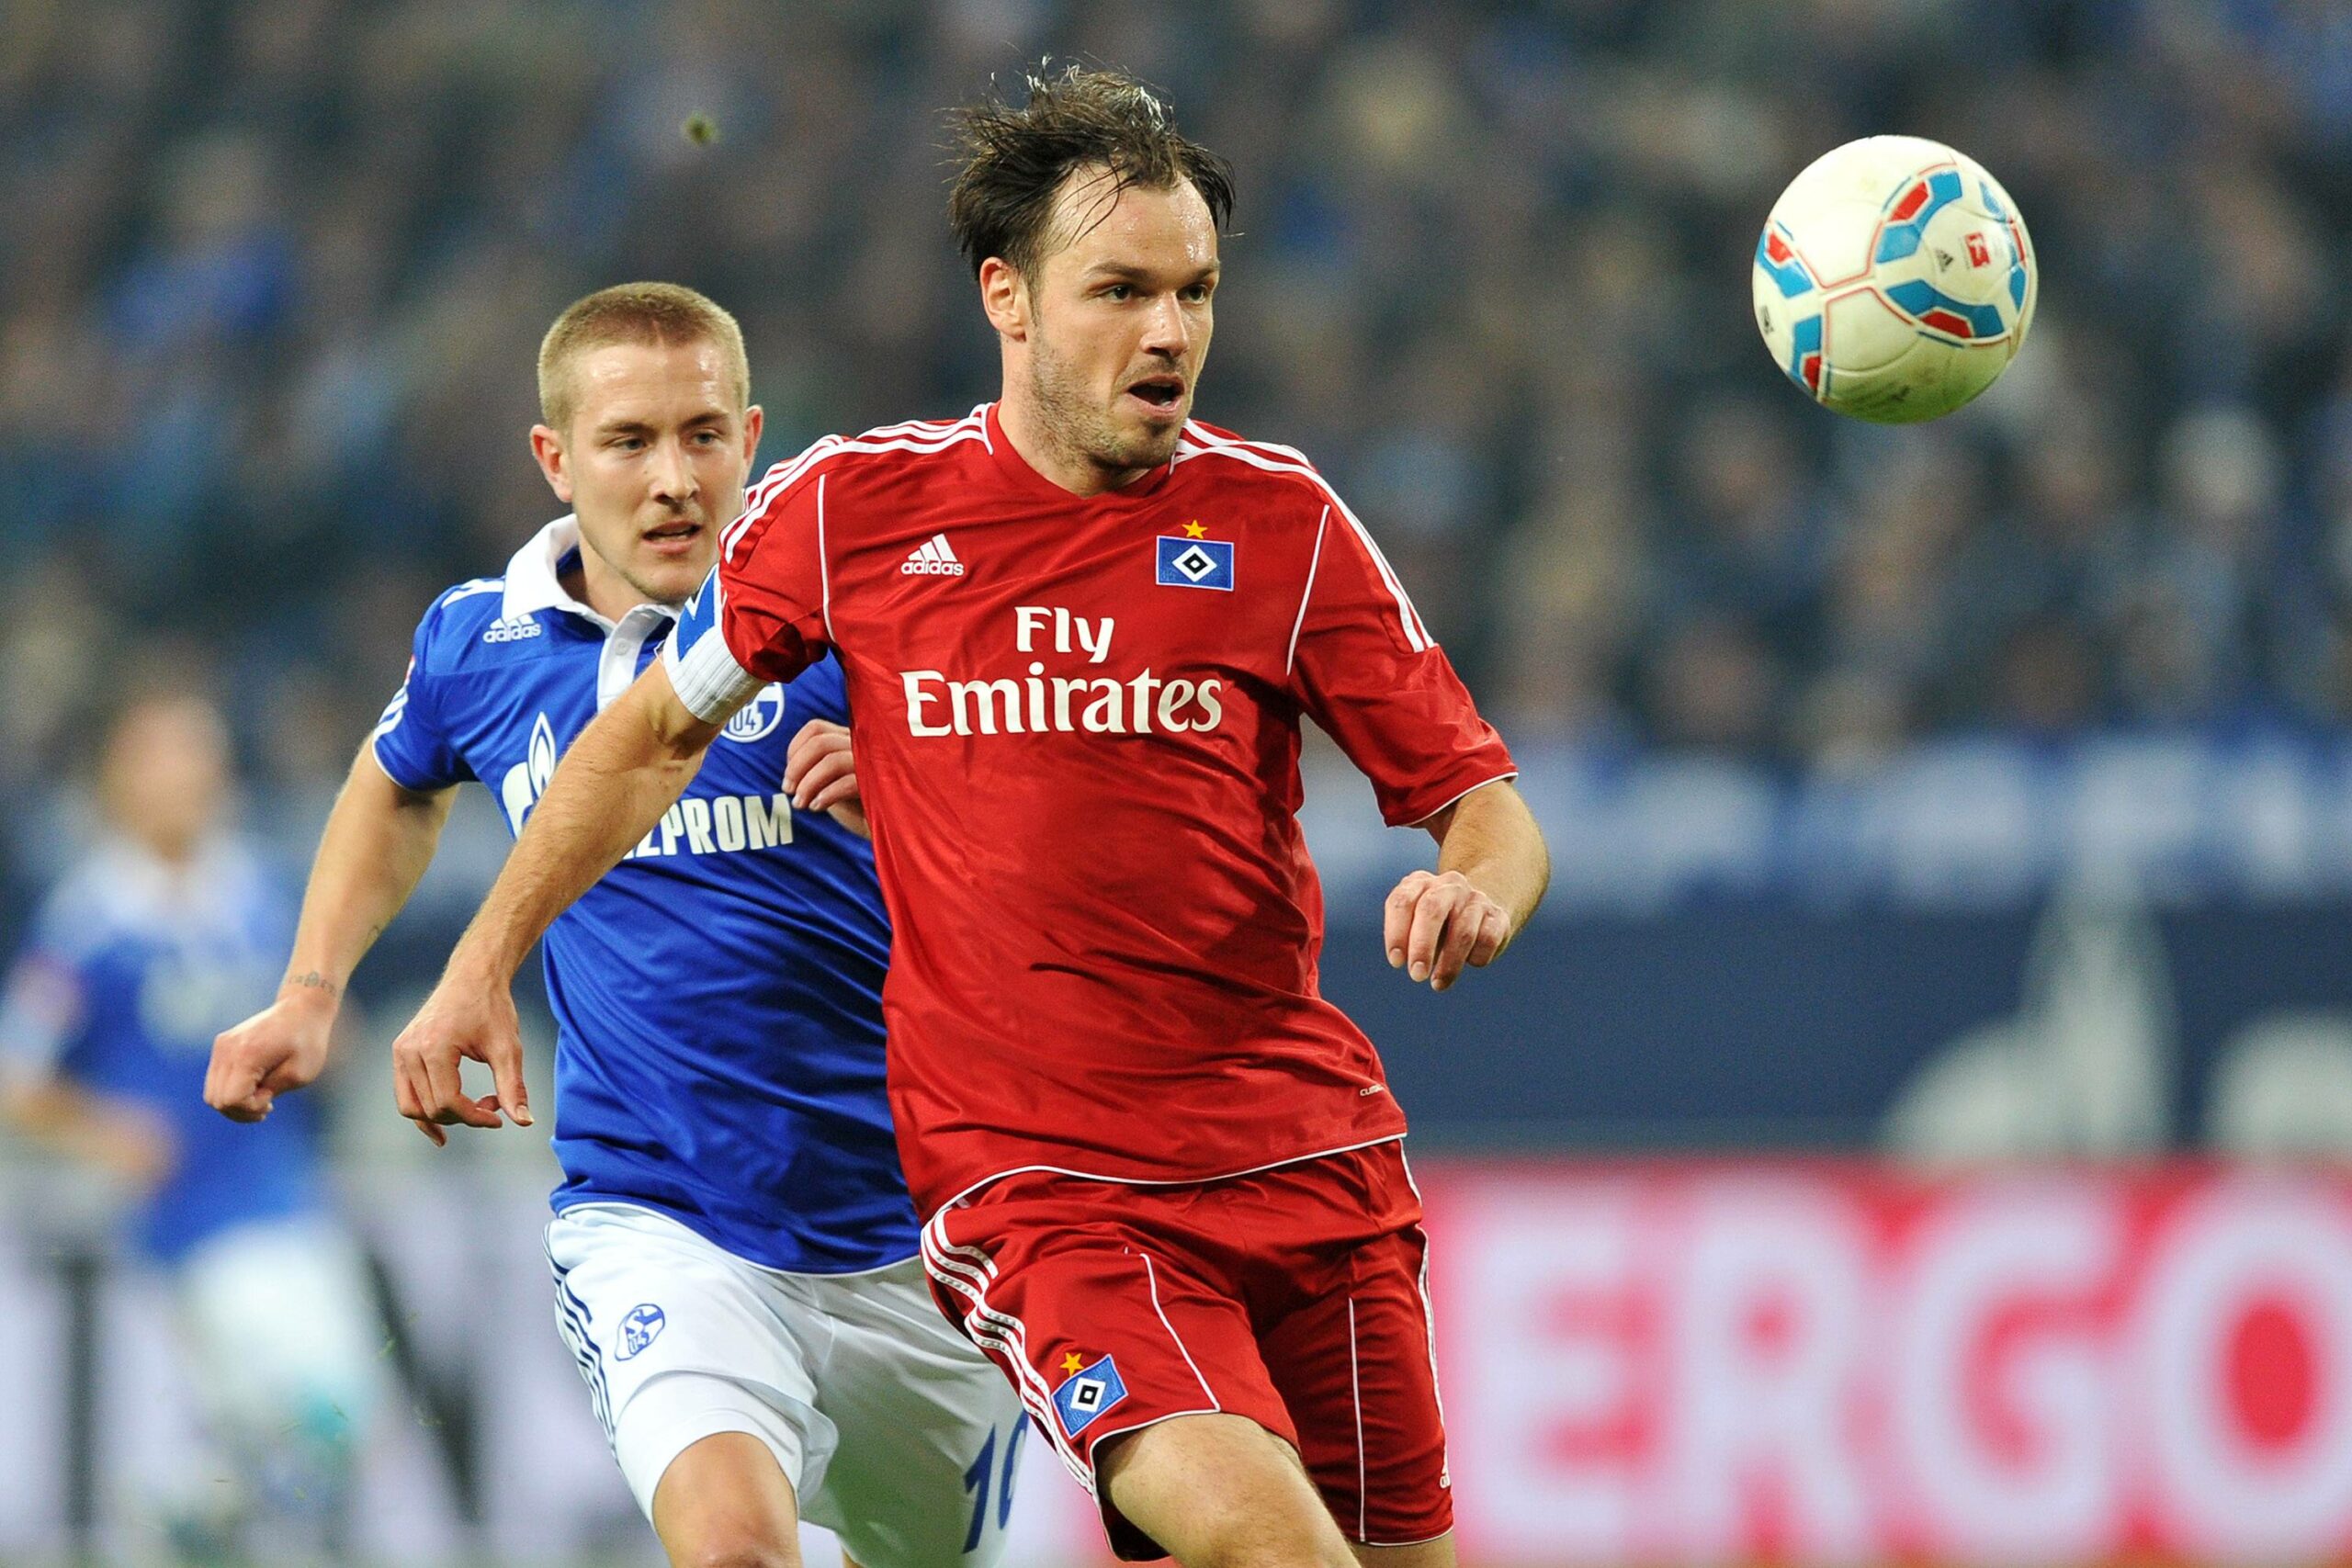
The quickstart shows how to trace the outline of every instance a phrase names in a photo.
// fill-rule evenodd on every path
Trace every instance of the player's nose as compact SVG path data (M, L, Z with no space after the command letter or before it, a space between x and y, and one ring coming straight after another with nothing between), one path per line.
M693 465L681 442L664 441L658 444L650 474L655 497L663 501L681 502L693 498L698 484Z
M1145 333L1140 346L1148 353L1181 359L1188 349L1190 341L1190 322L1180 301L1172 294L1160 296L1153 304L1145 318Z

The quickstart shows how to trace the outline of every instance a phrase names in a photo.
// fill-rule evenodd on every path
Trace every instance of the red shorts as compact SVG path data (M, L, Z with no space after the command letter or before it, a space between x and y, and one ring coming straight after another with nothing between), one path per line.
M1012 1381L1035 1423L1102 1506L1113 1546L1124 1559L1165 1555L1094 1486L1093 1458L1103 1440L1176 1416L1223 1411L1246 1416L1294 1446L1345 1535L1357 1542L1398 1546L1435 1538L1452 1528L1452 1504L1426 1292L1420 1206L1396 1141L1200 1185L1144 1186L1034 1171L1009 1176L936 1213L924 1229L923 1252L935 1299Z

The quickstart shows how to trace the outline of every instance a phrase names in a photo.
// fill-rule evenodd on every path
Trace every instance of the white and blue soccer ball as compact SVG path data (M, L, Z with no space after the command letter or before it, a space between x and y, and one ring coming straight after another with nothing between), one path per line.
M1978 164L1941 142L1890 134L1853 141L1821 156L1797 175L1773 207L1758 243L1753 276L1755 311L1766 344L1790 380L1819 402L1838 412L1883 423L1919 422L1951 412L1988 388L2014 358L2030 326L2038 293L2038 265L2023 220L2000 184Z

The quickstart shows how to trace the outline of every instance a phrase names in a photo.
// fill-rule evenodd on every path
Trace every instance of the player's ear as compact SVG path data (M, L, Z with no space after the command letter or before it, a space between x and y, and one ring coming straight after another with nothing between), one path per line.
M572 501L572 487L568 469L568 456L560 434L547 424L536 424L529 433L533 455L557 498L567 504Z
M1025 339L1030 329L1029 296L1023 275L1001 257L990 257L982 263L978 279L985 312L993 328L1007 338Z
M749 406L745 412L742 423L743 438L743 455L747 468L755 458L763 427L763 410L757 404Z

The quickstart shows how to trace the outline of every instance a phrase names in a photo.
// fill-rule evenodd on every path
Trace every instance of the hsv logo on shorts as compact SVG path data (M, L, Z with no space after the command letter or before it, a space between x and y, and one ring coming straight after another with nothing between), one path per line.
M1091 1364L1073 1371L1054 1393L1053 1400L1068 1436L1075 1438L1102 1414L1123 1401L1128 1393L1111 1357L1106 1355ZM1073 1355L1066 1359L1066 1364L1078 1359Z
M1185 525L1184 535L1156 536L1156 584L1230 592L1235 586L1234 543L1204 538L1204 526L1196 522Z
M615 1360L628 1360L645 1350L661 1333L666 1323L665 1314L658 1305L643 1303L631 1309L621 1321L622 1344L614 1353Z

